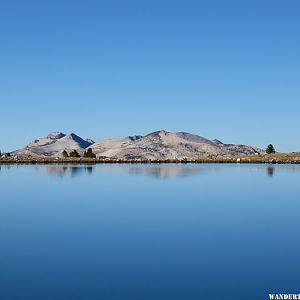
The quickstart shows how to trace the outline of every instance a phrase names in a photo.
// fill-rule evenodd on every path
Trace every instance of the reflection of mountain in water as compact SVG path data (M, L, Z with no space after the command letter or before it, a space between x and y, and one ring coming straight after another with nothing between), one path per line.
M97 170L103 173L119 173L134 175L146 175L157 178L162 179L181 177L181 178L202 173L206 173L218 170L218 168L210 166L209 168L205 167L195 166L182 166L166 165L162 166L154 165L134 165L136 166L128 165L101 165L97 166ZM92 174L94 170L95 166L93 165L38 165L34 168L40 172L44 172L51 176L62 178L62 177L67 176L73 177L81 175L86 172Z
M56 177L60 177L69 176L74 177L86 172L89 174L92 174L94 165L83 165L85 166L79 165L39 165L35 167L37 171L46 173L49 175Z
M205 167L202 167L198 165L193 166L171 165L166 165L162 166L158 165L137 165L133 166L123 165L121 166L112 166L106 167L101 169L101 171L109 173L124 173L132 175L145 175L153 177L160 179L166 179L170 178L181 177L181 178L199 174L204 173L216 172L219 168L211 165L209 168Z
M60 177L68 176L73 177L81 175L85 173L92 174L96 167L97 168L97 172L111 174L111 173L137 175L144 175L154 177L160 179L176 178L177 177L184 178L190 176L215 172L222 170L221 165L176 165L172 164L168 165L117 165L114 164L110 165L36 165L35 169L40 172L44 172L51 176ZM243 170L255 172L262 172L264 169L269 177L273 177L276 172L300 172L300 166L296 165L286 165L266 166L262 165L252 166L243 165ZM10 168L7 166L1 166L4 167Z
M100 170L104 173L125 173L133 175L146 175L161 179L165 179L175 177L181 177L181 178L195 175L200 174L205 174L220 171L224 169L224 165L220 164L216 164L204 165L199 164L183 165L166 164L164 165L110 165L102 166ZM246 165L237 165L244 170L256 172L261 172L266 171L268 176L273 177L276 172L300 172L300 165L270 165L266 167L265 165Z
M193 175L195 175L201 173L205 173L209 170L207 169L197 168L175 167L161 167L155 166L157 167L138 168L140 167L132 167L128 169L128 173L136 175L138 175L142 174L151 176L156 178L165 179L173 177L187 177Z

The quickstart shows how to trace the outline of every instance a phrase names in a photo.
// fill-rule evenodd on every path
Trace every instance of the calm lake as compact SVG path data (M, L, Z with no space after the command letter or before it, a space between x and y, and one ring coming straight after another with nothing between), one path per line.
M269 299L268 293L300 293L300 166L292 165L98 165L94 166L64 165L0 166L0 300L61 300L128 299L135 300L244 299Z

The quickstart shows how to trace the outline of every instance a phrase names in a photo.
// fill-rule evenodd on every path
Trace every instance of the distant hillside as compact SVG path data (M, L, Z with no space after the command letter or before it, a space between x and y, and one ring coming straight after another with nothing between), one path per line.
M249 155L259 153L264 151L254 147L244 145L224 144L218 140L210 140L200 136L184 132L169 132L161 130L143 136L139 135L126 137L121 139L111 139L95 142L89 139L85 140L73 133L66 135L60 132L53 132L46 137L38 139L28 145L24 148L13 152L14 155L49 156L61 157L64 150L68 152L75 150L82 154L85 149L91 148L98 157L110 159L131 160L142 160L189 159L195 159L203 157Z

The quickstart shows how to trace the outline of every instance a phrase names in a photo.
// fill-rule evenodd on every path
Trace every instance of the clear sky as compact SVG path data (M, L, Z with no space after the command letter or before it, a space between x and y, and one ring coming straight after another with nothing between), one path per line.
M272 142L279 151L300 150L299 124L300 98L300 0L203 1L181 0L121 1L71 0L28 1L0 0L0 150L7 151L21 147L36 138L47 135L50 131L74 132L84 138L98 139L148 133L155 130L184 131L198 134L210 139L217 138L226 143L243 143L263 147Z

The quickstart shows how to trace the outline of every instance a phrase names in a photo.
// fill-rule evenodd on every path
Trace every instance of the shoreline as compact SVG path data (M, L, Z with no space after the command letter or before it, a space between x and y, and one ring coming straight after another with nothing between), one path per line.
M8 157L0 159L0 165L11 164L11 165L18 164L26 164L30 165L35 164L203 164L207 163L224 164L236 163L245 164L300 164L300 153L295 153L279 154L271 154L251 155L247 156L225 157L220 157L208 158L208 157L190 160L188 159L178 160L174 159L162 160L129 160L107 159L103 160L98 158L66 158L44 157L24 157L20 158Z

